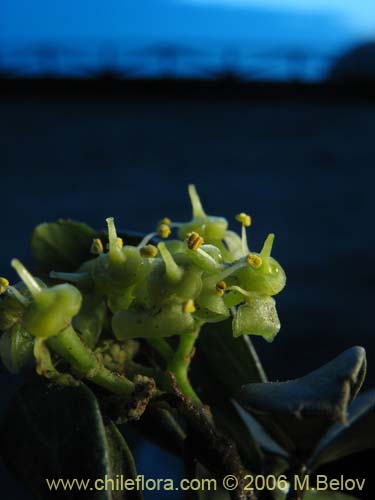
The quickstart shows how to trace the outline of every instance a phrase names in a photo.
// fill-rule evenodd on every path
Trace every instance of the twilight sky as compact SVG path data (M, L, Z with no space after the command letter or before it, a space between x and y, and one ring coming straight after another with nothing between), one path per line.
M328 41L343 36L365 37L375 30L375 0L105 0L62 0L58 1L44 0L0 0L0 38L22 40L60 39L93 37L110 39L142 37L172 38L211 37L224 40L244 37L249 38L265 37L291 40L320 38Z

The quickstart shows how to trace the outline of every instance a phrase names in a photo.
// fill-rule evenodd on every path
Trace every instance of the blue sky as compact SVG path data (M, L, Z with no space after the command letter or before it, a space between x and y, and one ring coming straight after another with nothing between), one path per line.
M245 7L260 6L267 8L290 9L298 11L323 12L329 12L343 17L348 24L354 29L361 33L370 35L375 33L375 0L176 0L198 5L225 6L233 5Z
M0 0L0 37L8 39L55 39L84 37L109 38L155 36L168 38L201 36L228 38L258 36L261 31L266 32L267 28L272 35L277 35L279 29L280 38L295 34L297 38L306 30L306 36L312 36L314 31L333 36L345 33L357 36L368 37L375 24L375 0L104 0Z

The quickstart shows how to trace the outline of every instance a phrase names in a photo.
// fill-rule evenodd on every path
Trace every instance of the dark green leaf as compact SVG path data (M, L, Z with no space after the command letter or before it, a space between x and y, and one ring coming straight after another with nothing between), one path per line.
M263 450L269 454L273 454L276 461L276 457L282 458L283 457L288 458L288 453L275 442L264 429L254 417L240 406L235 400L234 405L237 411L241 417L243 422L248 428L258 444Z
M2 456L7 465L11 468L19 480L27 486L35 498L45 499L60 498L59 492L49 490L46 484L46 479L74 479L93 480L107 476L112 478L121 468L121 460L125 471L133 470L133 465L128 451L112 426L106 431L96 398L84 384L63 387L49 384L44 379L36 379L34 383L26 385L19 391L3 419L0 429L0 447ZM75 488L69 494L69 499L86 498L98 500L125 500L124 492L98 491L80 491Z
M209 369L212 373L213 377L214 390L220 388L220 392L230 397L243 385L256 382L266 382L266 376L262 366L251 341L246 335L238 338L233 337L231 320L230 319L220 323L207 324L203 327L198 339L197 350L203 358L199 361L204 365L205 369Z
M92 239L96 237L95 231L85 224L69 220L60 219L56 222L39 224L33 231L31 242L32 250L34 259L39 270L46 273L52 270L59 271L75 271L83 262L91 257L90 250Z
M243 387L237 397L238 402L248 411L253 414L278 444L288 451L295 454L302 460L308 460L321 438L335 422L345 422L349 404L356 395L364 379L366 366L365 352L363 348L353 347L319 369L301 378L286 382L282 382L259 384L250 384Z
M324 437L320 443L310 462L309 467L314 469L321 465L334 461L355 453L369 449L375 449L375 390L371 390L360 395L350 406L346 425L335 424Z
M133 456L123 436L117 427L112 421L106 427L106 432L108 444L111 474L114 478L123 476L124 479L133 479L135 482L137 475L137 471ZM127 491L126 496L127 500L142 500L143 496L141 491L133 490ZM123 498L125 496L120 492L114 493L113 498L114 500ZM119 485L121 489L121 483Z
M39 272L48 273L53 270L67 272L76 270L84 262L93 257L90 253L91 245L93 238L101 238L104 244L108 239L106 231L95 231L85 224L70 220L59 219L58 221L50 223L44 223L37 226L33 232L31 241L32 251ZM142 239L144 235L138 232L126 230L118 230L118 234L123 240L125 245L137 245Z
M0 340L0 356L3 363L11 373L19 373L33 364L34 360L33 352L34 338L29 333L25 331L21 324L17 323L1 335Z

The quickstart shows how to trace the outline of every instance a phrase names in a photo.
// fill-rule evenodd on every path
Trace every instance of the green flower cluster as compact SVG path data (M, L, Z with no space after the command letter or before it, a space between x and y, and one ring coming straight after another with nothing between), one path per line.
M1 277L0 329L4 332L0 342L0 352L4 363L13 371L18 371L30 357L30 349L36 359L38 372L50 376L56 373L56 364L49 355L50 349L70 364L73 375L87 377L100 385L120 394L130 394L134 389L134 382L106 367L95 351L100 345L102 333L110 331L113 341L122 347L133 339L145 339L165 356L168 367L178 376L184 363L181 353L189 354L202 324L222 321L233 315L233 335L259 335L271 342L281 327L273 297L285 287L286 278L283 269L271 255L274 234L269 234L260 253L249 252L246 236L246 228L251 225L251 217L243 212L235 218L242 224L242 237L229 230L225 218L206 215L194 186L190 184L189 193L193 210L192 220L185 223L173 223L167 217L160 222L155 232L148 235L137 245L129 245L118 237L113 218L107 218L108 244L97 238L92 241L91 251L93 258L85 262L73 273L51 272L49 279L63 282L53 286L33 277L17 259L11 263L23 281L12 286ZM179 349L175 354L164 338L179 335L182 341ZM187 367L179 381L183 389Z

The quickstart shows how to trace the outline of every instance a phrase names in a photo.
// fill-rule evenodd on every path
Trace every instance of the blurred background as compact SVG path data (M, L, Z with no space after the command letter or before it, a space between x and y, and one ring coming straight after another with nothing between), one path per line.
M2 203L0 261L0 274L14 278L8 262L14 256L30 262L29 238L35 224L61 217L85 221L95 227L103 227L106 216L115 216L118 226L148 232L163 215L181 221L191 217L186 184L195 183L208 213L225 215L235 229L234 215L244 210L254 218L248 236L251 249L258 250L268 232L276 232L274 255L286 269L289 284L277 301L283 328L273 344L254 339L271 380L298 377L323 364L351 345L364 345L370 362L366 387L375 385L374 289L375 281L374 193L375 121L375 2L371 0L237 0L67 0L58 3L47 0L2 0L0 9L0 179ZM182 471L179 461L140 440L136 441L138 469L149 477L169 477ZM2 412L19 382L0 368ZM12 491L12 498L28 499L21 487L16 493L14 483L3 466L2 489Z

